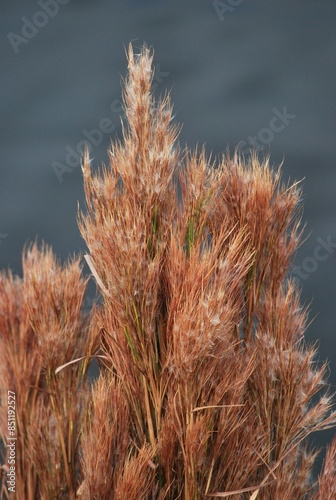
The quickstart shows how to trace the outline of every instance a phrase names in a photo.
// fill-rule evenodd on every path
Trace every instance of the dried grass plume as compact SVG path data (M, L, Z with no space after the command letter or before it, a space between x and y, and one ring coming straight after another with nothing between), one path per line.
M128 71L123 90L125 117L122 140L110 144L109 164L93 172L88 151L82 158L86 207L79 212L79 228L89 250L85 258L103 301L87 316L83 311L86 283L78 257L61 264L48 246L34 244L24 249L22 280L4 272L0 277L0 341L1 439L7 443L7 390L15 391L17 440L16 471L17 499L77 498L106 500L235 498L240 499L330 499L336 497L336 444L331 443L319 479L314 480L313 470L317 452L309 448L308 435L336 425L333 399L326 381L326 366L315 363L316 350L304 340L308 313L300 304L300 293L289 274L295 251L301 239L300 210L301 191L298 183L286 184L281 180L281 169L274 170L267 159L226 155L212 163L203 150L181 150L177 142L179 127L173 123L173 112L168 93L157 99L152 89L154 75L152 51L145 46L136 55L130 45L128 52ZM94 356L99 360L99 376L91 384L87 371ZM2 496L8 498L6 454L2 455Z

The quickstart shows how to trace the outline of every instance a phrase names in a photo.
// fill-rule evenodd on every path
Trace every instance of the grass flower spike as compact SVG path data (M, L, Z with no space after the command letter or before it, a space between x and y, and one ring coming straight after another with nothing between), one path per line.
M128 73L123 86L125 116L122 139L111 144L108 165L93 171L88 151L82 163L86 207L79 212L79 228L89 250L85 258L102 299L88 317L82 311L87 279L83 277L79 256L61 266L48 246L35 244L24 250L22 280L2 272L0 279L0 338L1 438L6 444L6 390L17 394L17 498L75 498L107 500L236 498L243 500L294 499L322 500L335 497L336 444L331 443L317 481L313 474L317 451L310 449L307 438L314 432L336 426L334 403L326 381L326 366L316 364L316 349L303 338L309 314L300 304L300 293L289 275L295 251L301 241L300 210L301 191L297 183L286 185L281 179L281 169L272 169L267 158L260 160L255 153L245 160L237 153L212 162L203 150L181 150L169 95L156 99L152 87L154 75L152 51L144 46L138 55L128 47ZM87 373L93 356L98 358L99 372L92 384ZM4 498L9 497L6 478L8 456L4 450L2 491Z

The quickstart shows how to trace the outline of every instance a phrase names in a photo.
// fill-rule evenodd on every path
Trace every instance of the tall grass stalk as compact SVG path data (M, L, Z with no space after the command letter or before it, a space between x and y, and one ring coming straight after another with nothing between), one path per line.
M299 291L289 276L293 255L301 240L300 215L301 191L297 183L286 185L281 180L281 172L270 167L268 159L259 160L255 154L246 161L237 153L212 163L203 151L180 150L177 140L179 128L172 123L172 109L168 94L156 100L151 88L154 74L152 52L144 46L137 56L130 45L128 53L128 75L124 83L125 120L122 140L111 144L108 166L92 173L88 151L82 158L86 209L79 212L79 228L88 248L86 259L103 300L88 316L82 311L87 281L83 276L79 257L60 265L48 246L34 244L24 249L22 280L5 271L0 275L0 340L1 438L7 442L7 390L16 393L16 499L178 499L192 500L215 497L245 499L327 499L336 497L336 441L329 447L322 471L315 482L312 471L318 451L310 449L306 440L311 433L335 426L336 419L326 379L326 366L316 364L316 349L303 339L309 313L300 304ZM2 453L2 496L7 499L8 457ZM99 360L99 377L90 385L87 371L93 356Z

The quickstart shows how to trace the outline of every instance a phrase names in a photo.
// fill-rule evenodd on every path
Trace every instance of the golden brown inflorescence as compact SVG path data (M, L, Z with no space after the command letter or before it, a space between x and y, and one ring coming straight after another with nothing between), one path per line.
M312 473L317 453L308 448L307 437L313 432L335 426L336 416L325 379L327 366L317 367L314 349L303 340L308 312L300 306L299 293L289 274L292 258L301 238L299 205L301 194L297 184L285 185L267 161L252 155L248 161L236 154L212 164L203 151L180 151L177 141L178 127L172 125L172 109L168 94L157 102L151 89L154 76L151 51L144 46L137 56L130 45L128 54L129 72L124 84L125 121L122 141L111 144L108 166L92 174L88 152L83 159L84 184L87 210L79 213L79 228L90 252L86 258L103 300L88 317L82 312L86 283L78 258L61 265L48 247L33 245L24 251L22 281L5 272L0 277L0 369L2 439L6 441L6 408L7 388L17 394L17 498L152 499L196 499L226 497L245 499L327 499L335 497L335 441L328 450L323 470L315 483ZM99 376L90 386L87 371L93 356L99 358ZM6 460L4 456L2 490L6 498Z

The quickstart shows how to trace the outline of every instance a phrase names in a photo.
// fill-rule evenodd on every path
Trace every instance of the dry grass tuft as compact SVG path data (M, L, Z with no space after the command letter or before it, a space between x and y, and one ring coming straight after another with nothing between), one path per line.
M16 454L16 498L66 498L73 495L77 482L77 474L79 463L79 443L82 427L84 402L88 396L86 377L88 363L86 359L56 376L54 371L58 365L81 355L91 355L95 348L94 328L89 326L89 319L82 316L81 309L87 280L82 277L78 259L69 261L63 268L56 260L50 248L43 246L40 251L35 243L23 253L23 280L14 279L11 274L2 274L0 283L1 379L2 418L1 435L5 442L8 435L6 431L7 390L15 392L17 437Z
M319 500L336 498L336 440L334 439L329 447L328 447L323 467L318 479L318 492L316 498Z
M335 441L329 448L323 469L316 483L312 475L316 454L306 446L309 434L336 425L336 416L326 382L326 367L315 364L316 350L303 339L309 313L300 306L299 292L288 276L294 253L302 237L299 211L301 192L297 184L283 185L280 170L273 171L267 159L260 161L255 154L248 162L236 154L211 164L204 151L181 152L177 143L178 127L172 124L172 109L168 94L156 102L151 89L153 79L152 52L145 46L137 56L130 45L128 56L128 75L124 83L125 121L122 141L112 144L109 154L109 165L92 174L88 152L82 160L87 211L79 213L79 228L89 250L86 259L104 302L87 317L81 312L86 286L78 257L61 266L49 247L33 245L24 251L22 281L2 273L0 280L0 339L1 419L2 439L6 439L6 388L17 393L17 498L156 499L231 497L243 499L325 499L335 497ZM91 388L86 377L90 359L97 353L100 365L99 376Z

